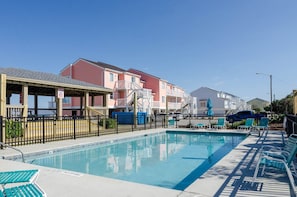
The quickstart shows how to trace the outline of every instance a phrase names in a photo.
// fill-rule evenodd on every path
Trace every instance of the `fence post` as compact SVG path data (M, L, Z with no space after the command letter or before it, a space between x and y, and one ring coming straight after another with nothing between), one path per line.
M100 134L100 115L97 115L98 119L97 118L98 122L97 124L98 130L98 137Z
M74 125L73 124L74 128L74 141L76 138L76 116L73 116L73 121L74 119L73 123Z
M0 142L3 143L3 116L0 116ZM3 145L1 143L0 149L3 149Z
M143 113L144 118L143 116L144 120L144 129L146 130L147 119L148 117L144 114Z
M118 127L118 116L119 115L115 114L116 125L116 129L117 135L119 130Z
M42 119L42 129L43 127L42 132L43 132L42 135L42 142L45 143L45 117L43 114Z
M133 117L133 121L131 125L132 127L132 133L134 129L134 124L135 120L134 115L135 117L134 112L132 116L133 116L132 119Z

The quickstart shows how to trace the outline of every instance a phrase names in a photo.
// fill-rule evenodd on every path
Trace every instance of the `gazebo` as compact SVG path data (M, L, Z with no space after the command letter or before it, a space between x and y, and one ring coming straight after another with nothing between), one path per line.
M63 116L63 98L68 97L81 97L79 110L83 113L79 115L87 116L93 114L108 116L108 102L109 96L112 92L112 90L107 88L73 79L53 74L33 71L15 68L0 68L0 80L1 84L0 95L0 115L1 119L8 119L20 117L22 120L27 122L28 112L28 99L29 95L34 97L34 105L33 110L35 116L38 116L38 109L39 111L38 102L39 104L38 96L49 96L54 98L55 105L53 105L56 113L55 116L56 120L61 120ZM20 102L16 105L11 105L11 96L17 93L20 97ZM94 106L94 101L96 96L102 97L102 106ZM22 123L24 129L29 130L30 126L28 123ZM2 136L0 136L5 143L5 132L2 132ZM4 126L2 124L2 131Z

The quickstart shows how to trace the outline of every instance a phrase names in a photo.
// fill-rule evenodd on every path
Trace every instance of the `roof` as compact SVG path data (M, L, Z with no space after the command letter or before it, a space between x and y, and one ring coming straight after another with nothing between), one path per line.
M153 77L154 78L161 80L162 79L158 77L148 73L146 73L142 71L135 69L131 68L127 71L130 72L135 73L141 75L141 74Z
M229 93L222 91L215 90L208 87L201 87L195 90L190 93L191 94L195 92L199 91L203 89L207 89L214 92L219 93L221 93L229 95L233 97L239 98L239 97L230 93Z
M126 72L127 71L123 69L116 66L101 62L95 62L90 60L84 59L82 57L82 60L86 61L101 67L114 70L122 72Z
M0 74L6 74L7 76L7 80L18 82L26 83L35 84L42 86L42 85L59 87L64 88L79 89L83 90L96 91L106 92L107 93L112 92L112 90L104 87L89 83L65 77L62 76L49 73L33 71L23 69L15 68L0 68Z
M248 101L247 103L253 102L257 102L270 103L270 102L260 98L255 98L253 99Z

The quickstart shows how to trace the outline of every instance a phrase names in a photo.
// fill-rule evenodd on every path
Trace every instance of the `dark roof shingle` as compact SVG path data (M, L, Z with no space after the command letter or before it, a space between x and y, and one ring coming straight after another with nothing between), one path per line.
M84 59L82 60L84 60L91 63L101 67L110 69L122 72L126 72L127 71L123 69L116 66L101 62L95 62L90 60Z
M15 68L0 68L0 72L1 74L5 74L8 76L20 78L31 79L36 80L47 81L51 82L68 84L75 85L87 86L91 87L102 88L104 87L93 84L77 80L61 76L49 73L33 71L23 69Z

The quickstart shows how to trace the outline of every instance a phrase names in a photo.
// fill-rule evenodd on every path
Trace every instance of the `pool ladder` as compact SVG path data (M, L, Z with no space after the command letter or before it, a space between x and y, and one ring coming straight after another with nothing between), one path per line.
M0 142L0 145L4 147L10 148L17 151L21 153L22 161L23 162L25 163L24 154L21 150L11 146L2 142Z

